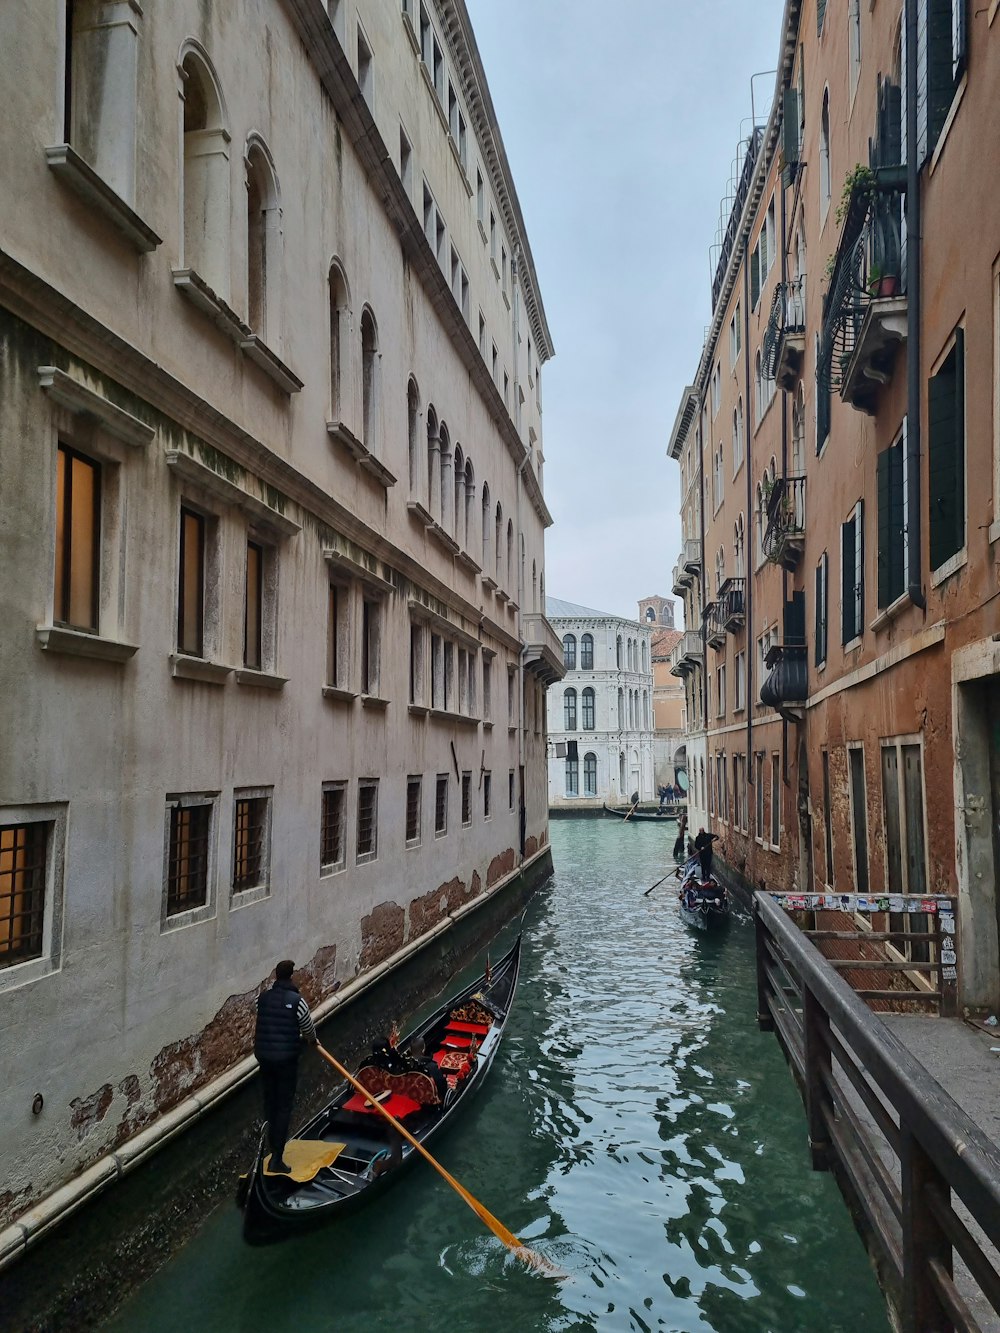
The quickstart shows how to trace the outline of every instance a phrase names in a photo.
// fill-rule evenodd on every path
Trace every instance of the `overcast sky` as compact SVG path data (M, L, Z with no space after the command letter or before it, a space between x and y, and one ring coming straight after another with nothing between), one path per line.
M671 572L679 551L679 469L664 452L683 388L693 378L710 314L709 251L737 149L751 125L751 74L775 67L783 0L467 0L525 220L556 354L542 372L546 500L556 522L546 535L546 592L553 596L635 618L639 597L671 594ZM769 76L753 82L757 118L767 118L775 81Z

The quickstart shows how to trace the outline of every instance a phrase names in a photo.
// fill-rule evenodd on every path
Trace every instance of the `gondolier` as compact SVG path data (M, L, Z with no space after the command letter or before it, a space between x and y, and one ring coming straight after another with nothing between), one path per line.
M261 1070L263 1094L271 1156L267 1168L272 1173L287 1174L290 1169L283 1159L297 1082L298 1059L304 1042L315 1046L317 1035L308 1005L293 982L294 962L282 959L275 967L275 983L258 997L254 1045L254 1053Z

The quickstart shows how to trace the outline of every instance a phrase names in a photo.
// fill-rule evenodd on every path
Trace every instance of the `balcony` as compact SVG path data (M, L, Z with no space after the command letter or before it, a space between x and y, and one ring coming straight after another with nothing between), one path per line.
M703 649L700 631L686 630L671 653L671 674L680 677L685 677L703 663Z
M907 308L905 258L902 242L903 192L898 186L899 168L886 168L856 186L850 200L825 302L820 351L820 377L848 403L868 415L874 414L879 391L892 377L898 346L907 338Z
M720 587L718 601L721 611L721 618L725 630L732 634L745 626L745 579L741 577L726 578Z
M546 686L562 679L566 673L563 657L562 643L544 615L536 612L524 614L522 621L524 645L524 667L542 681Z
M763 539L763 552L768 561L790 571L795 568L803 552L805 532L805 476L777 478L767 498L767 524Z
M684 570L691 575L700 577L702 566L702 558L701 543L695 539L686 539L683 545L681 556L681 564Z
M773 647L766 656L766 664L770 671L760 688L760 703L775 708L782 717L789 721L797 722L802 720L805 711L801 706L808 697L808 681L807 650L805 644L780 644Z
M708 605L705 614L705 622L707 642L713 648L718 650L724 648L726 639L726 629L723 617L723 605L721 600Z
M672 578L672 590L675 596L683 596L684 592L690 587L693 581L692 575L686 570L681 559L679 559L678 563L674 566Z
M763 353L766 372L785 392L794 393L800 376L805 348L805 282L801 277L791 281L777 284L763 341Z

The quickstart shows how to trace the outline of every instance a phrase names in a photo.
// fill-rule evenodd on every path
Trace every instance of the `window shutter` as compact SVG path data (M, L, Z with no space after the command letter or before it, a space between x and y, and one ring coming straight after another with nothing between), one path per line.
M799 163L799 117L798 94L797 89L786 89L783 94L783 149L786 165L790 166Z
M822 375L817 375L816 422L816 453L819 454L830 433L830 390Z
M891 449L889 459L889 588L890 602L901 596L905 589L908 540L905 523L905 475L906 421L904 417L902 437Z
M894 600L891 590L891 515L890 482L891 459L894 451L894 446L877 456L877 601L879 608L885 608Z
M854 600L854 631L856 636L863 634L864 616L864 541L863 500L858 502L855 514L855 577Z
M755 247L751 256L750 280L751 292L751 307L755 308L759 299L760 289L760 264L759 249Z
M955 83L955 74L953 60L953 5L960 5L962 0L926 0L926 146L925 151L927 155L932 153L944 124L953 98Z
M958 329L954 347L937 373L930 379L928 387L929 528L930 568L935 570L960 549L964 540L964 394L964 333Z
M805 596L803 591L794 591L786 602L784 609L784 643L794 645L801 645L805 643Z
M817 11L817 35L822 33L827 0L818 0Z
M816 567L815 576L815 634L814 649L815 665L822 665L826 659L827 625L827 557L825 552Z
M842 525L841 534L842 600L841 598L842 643L846 644L856 636L854 625L855 612L856 536L856 526L854 516Z

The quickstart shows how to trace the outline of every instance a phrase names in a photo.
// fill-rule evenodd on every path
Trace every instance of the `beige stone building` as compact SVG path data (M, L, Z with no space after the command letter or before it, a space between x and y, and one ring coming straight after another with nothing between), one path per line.
M0 1117L5 1125L0 1248L7 1258L26 1242L16 1219L60 1184L87 1190L119 1170L130 1136L197 1112L241 1073L254 997L279 955L293 955L314 1005L517 873L546 865L545 685L562 674L562 649L543 616L544 532L541 371L553 349L521 211L464 0L236 0L230 4L14 0L0 9L4 189L0 207L0 535L4 561L0 647Z
M683 396L668 451L682 468L683 540L673 591L684 594L687 626L673 663L686 685L692 780L731 868L752 885L881 894L949 892L959 895L958 979L962 1003L976 1009L1000 1004L997 879L1000 788L995 737L1000 710L1000 560L1000 230L996 179L981 157L1000 129L996 4L976 8L959 0L791 1L785 7L775 94L768 119L748 137L713 251L712 319L692 385Z

